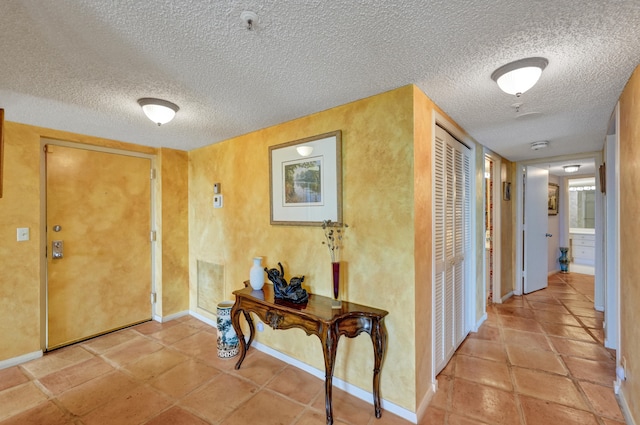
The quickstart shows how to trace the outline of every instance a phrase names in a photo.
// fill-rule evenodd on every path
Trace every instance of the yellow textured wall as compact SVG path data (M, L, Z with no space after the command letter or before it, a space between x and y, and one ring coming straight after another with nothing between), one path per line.
M433 117L434 104L418 88L414 86L414 171L415 193L414 199L415 221L415 273L416 277L415 296L415 315L416 345L415 349L416 363L416 408L424 407L422 402L424 397L428 395L431 389L432 363L432 277L433 273L432 266L432 181L432 148L434 115Z
M620 127L619 131L620 143L620 227L621 231L620 238L620 326L621 330L620 355L626 359L627 379L622 386L624 397L629 405L631 413L636 423L640 422L640 338L638 338L638 323L640 323L640 263L637 258L637 254L640 249L638 238L640 234L640 222L638 215L640 204L640 66L632 75L620 98Z
M7 359L41 350L40 277L39 239L40 235L40 142L39 135L33 128L5 121L4 142L4 183L3 196L0 200L0 315L0 360ZM30 231L30 241L16 242L16 231L17 227L28 227Z
M224 266L222 288L215 302L233 298L231 292L243 286L255 255L264 257L264 264L270 267L282 261L288 275L305 275L305 287L314 293L330 296L330 257L322 243L322 230L316 227L269 225L269 146L335 130L342 130L343 188L343 220L350 225L345 238L343 260L347 265L346 296L348 300L389 310L386 326L389 333L388 350L382 373L382 397L414 412L431 390L432 361L431 320L432 268L431 161L433 129L436 114L449 119L414 85L398 89L189 152L190 306L198 313L213 319L211 312L198 306L198 261ZM341 339L334 376L371 392L372 349L369 338L365 335L354 339ZM321 348L316 338L309 339L302 330L274 331L268 328L256 337L262 343L320 369L324 368ZM212 208L213 185L216 181L221 183L224 205L222 209Z
M345 276L346 298L350 301L389 310L386 324L389 335L389 345L382 373L382 397L411 410L415 410L415 361L416 343L414 300L415 295L414 240L413 86L395 90L262 130L190 152L190 235L191 307L204 315L210 314L197 308L197 260L224 265L224 298L231 298L231 291L242 287L248 277L252 256L265 256L265 265L274 266L281 260L288 275L305 275L305 287L317 294L330 296L330 259L320 227L299 227L270 225L268 147L282 143L335 130L342 130L343 189L343 218L348 225L342 257L348 268ZM334 375L370 392L373 356L370 338L365 334L355 339L341 338ZM266 329L256 337L260 342L322 370L324 365L319 341L300 330L274 331ZM225 206L221 209L211 208L213 182L221 182Z
M0 324L0 362L41 350L44 339L43 321L44 283L40 244L43 208L41 195L40 144L41 138L52 139L150 154L157 153L154 148L56 130L26 125L5 121L4 190L0 203L0 311L2 317ZM165 197L164 207L172 212L173 202L184 203L177 210L184 208L187 187L184 180L187 167L185 153L168 153L165 164L175 178L182 179L182 188L172 187L171 192L182 190L183 196L178 198ZM167 268L169 276L176 278L164 285L165 293L179 293L174 288L187 288L186 261L173 261L170 249L159 262L163 260L174 265ZM172 240L179 240L187 234L187 223L183 216L177 219L170 214L163 223L168 227L176 227ZM30 240L26 242L16 242L16 231L17 227L30 227ZM169 302L172 308L185 309L187 296L183 293L181 302L172 306L173 300ZM175 170L171 164L175 159L177 166ZM181 283L176 276L182 276Z
M162 315L166 316L184 311L189 310L188 233L188 152L162 148L159 152L157 165L160 169L161 191L161 206L162 216L161 220L162 244Z

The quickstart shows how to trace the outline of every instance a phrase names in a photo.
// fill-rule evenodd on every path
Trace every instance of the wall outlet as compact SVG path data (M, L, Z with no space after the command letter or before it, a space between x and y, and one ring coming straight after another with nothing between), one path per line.
M223 195L219 194L213 196L213 204L214 208L222 208L223 206Z

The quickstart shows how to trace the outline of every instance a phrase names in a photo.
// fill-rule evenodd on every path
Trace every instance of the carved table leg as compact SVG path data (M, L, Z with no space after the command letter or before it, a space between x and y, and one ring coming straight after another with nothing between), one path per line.
M244 337L239 321L240 313L242 310L238 309L237 301L232 308L231 313L231 319L232 325L234 329L239 340L240 346L240 357L238 361L235 366L235 369L239 369L245 357L247 348L247 344Z
M335 329L328 329L327 331L318 336L320 336L323 347L324 360L325 364L325 397L326 419L327 425L333 425L332 398L332 383L333 371L339 335Z
M249 326L250 333L248 343L247 341L247 346L246 350L250 349L252 343L255 335L255 331L254 324L251 317L250 313L247 311L243 311L244 316Z
M376 418L381 418L380 393L380 377L379 375L386 348L387 334L383 319L375 321L371 334L370 333L374 349L374 359L373 382L373 393L375 414Z

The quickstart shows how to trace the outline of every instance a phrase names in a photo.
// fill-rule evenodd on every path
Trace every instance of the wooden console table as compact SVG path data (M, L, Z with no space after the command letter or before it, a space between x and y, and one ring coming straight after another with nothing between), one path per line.
M262 290L254 291L250 286L233 292L236 297L231 313L231 321L241 344L240 357L234 368L239 369L254 338L255 330L250 313L254 313L265 323L274 329L302 328L308 335L314 334L319 337L322 344L325 364L325 402L327 425L333 424L332 400L332 384L333 370L338 342L341 335L353 338L363 332L368 333L372 340L374 350L373 394L375 414L377 418L381 418L380 395L380 372L386 347L387 335L383 319L389 312L370 307L343 301L341 308L331 309L332 298L310 294L308 304L298 305L274 299L273 285L265 284ZM240 315L241 311L249 325L250 333L248 343L244 337L240 324Z

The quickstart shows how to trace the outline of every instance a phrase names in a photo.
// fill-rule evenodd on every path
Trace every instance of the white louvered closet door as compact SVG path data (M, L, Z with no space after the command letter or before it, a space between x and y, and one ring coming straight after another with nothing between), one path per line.
M471 189L471 162L469 149L455 139L440 127L436 127L434 177L434 213L435 227L434 248L435 258L434 301L434 352L436 373L442 370L468 332L465 325L465 299L466 259L470 253L471 227L470 223Z

